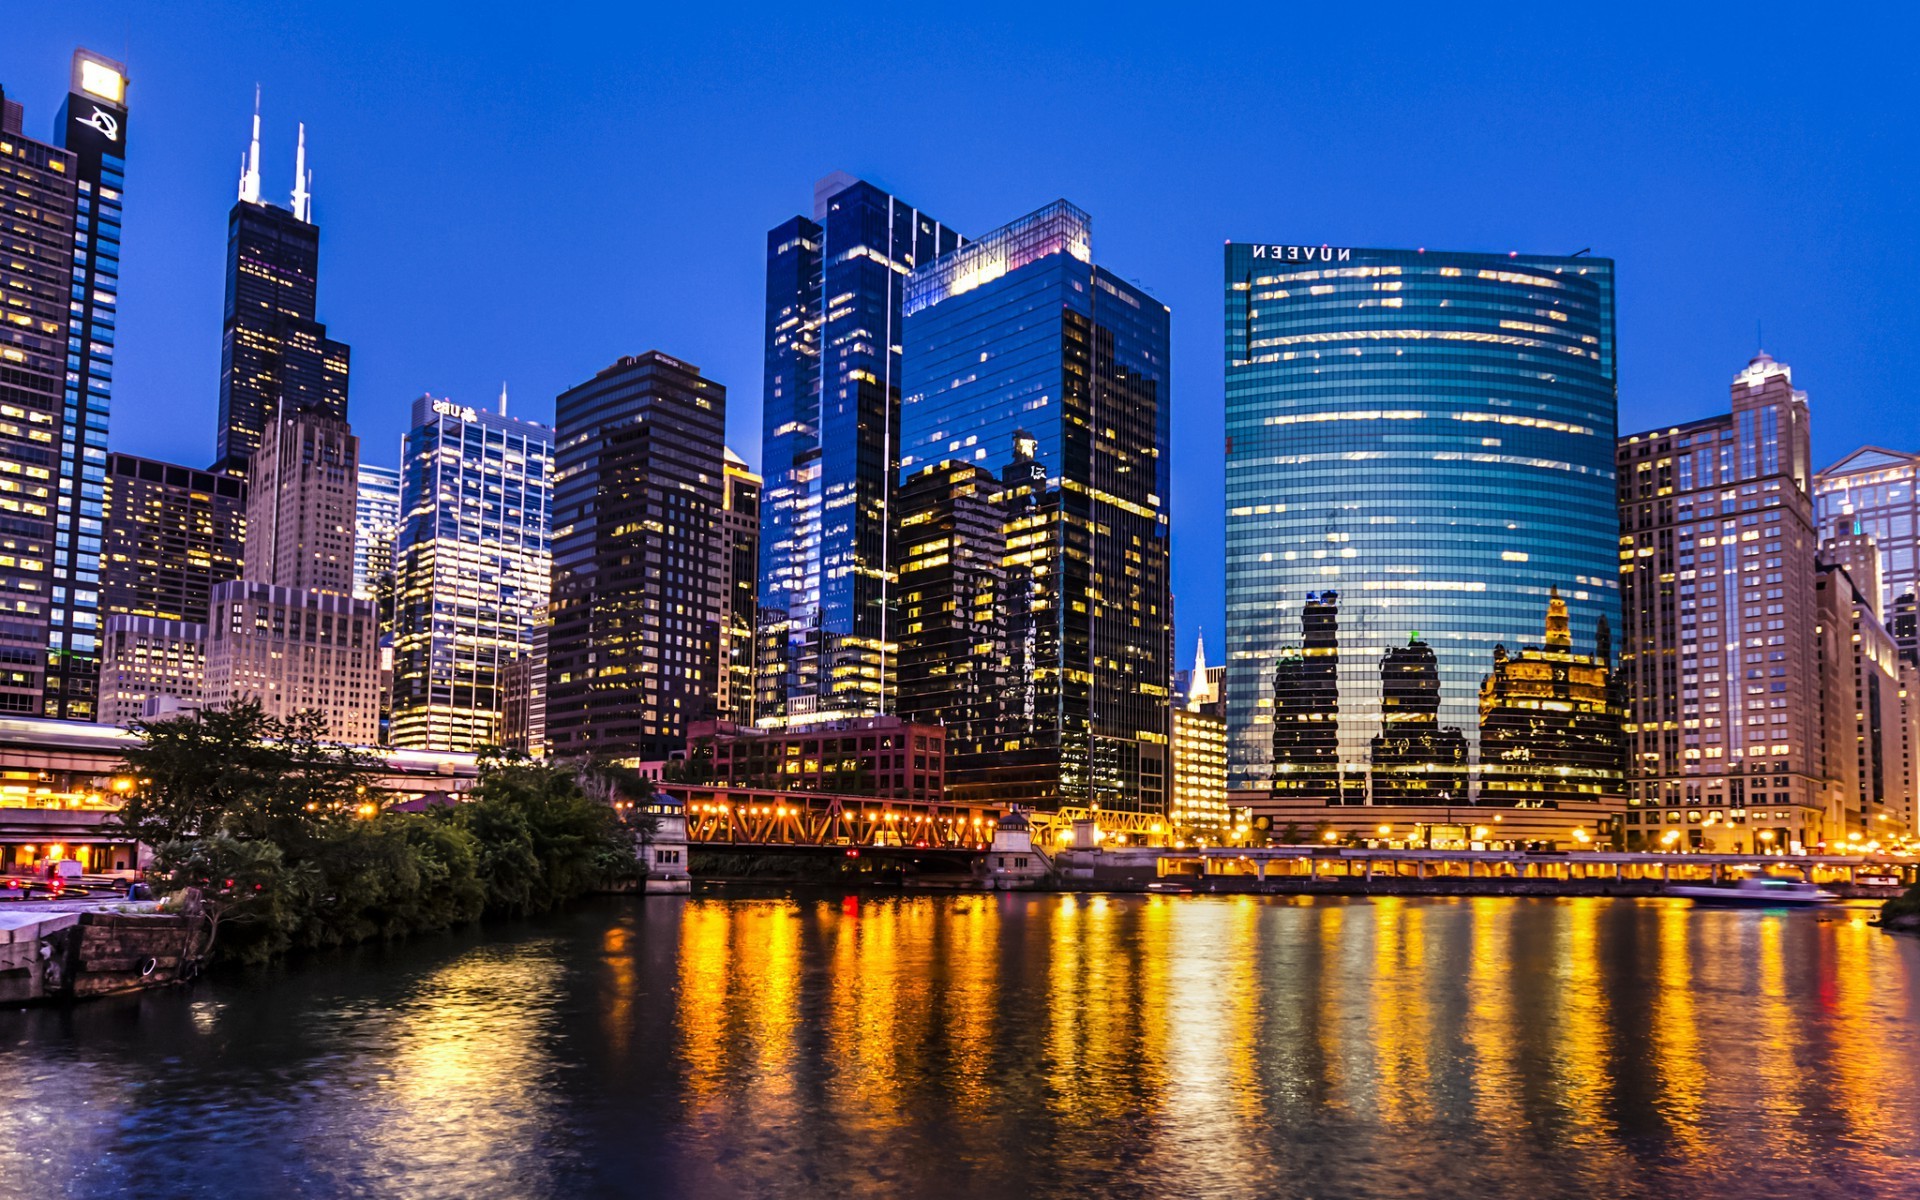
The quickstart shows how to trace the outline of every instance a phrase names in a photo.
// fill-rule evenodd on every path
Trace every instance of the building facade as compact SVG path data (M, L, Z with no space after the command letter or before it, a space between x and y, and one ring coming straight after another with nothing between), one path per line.
M353 592L358 599L378 600L382 580L390 575L394 565L394 549L401 522L401 473L398 469L360 463L356 491Z
M1852 753L1852 770L1841 774L1857 784L1838 791L1839 807L1827 813L1829 848L1855 850L1863 843L1912 832L1906 822L1916 790L1910 751L1915 714L1909 707L1907 686L1914 668L1902 659L1895 641L1874 612L1874 589L1853 578L1845 565L1822 562L1816 588L1832 591L1831 608L1844 618L1848 659L1843 665L1850 688L1841 697L1852 702L1835 718Z
M329 740L367 747L377 742L380 685L375 615L372 604L339 592L323 592L243 580L220 584L214 591L206 644L206 702L214 705L256 699L268 715L282 720L310 710L322 714Z
M870 718L852 718L799 730L770 730L712 721L694 722L689 731L687 767L695 782L739 788L813 792L932 802L943 799L944 730L940 726L912 723L892 715Z
M1193 668L1178 674L1185 677L1186 689L1176 689L1171 721L1172 787L1168 817L1177 840L1216 845L1225 844L1234 832L1233 813L1227 798L1227 731L1224 703L1224 670L1207 666L1203 639L1197 641Z
M503 715L502 744L510 751L536 759L547 757L546 710L548 627L544 617L534 628L531 648L507 665L502 677Z
M725 389L691 365L654 351L620 360L558 398L554 466L551 624L548 649L547 738L554 756L602 755L624 762L664 759L684 746L689 722L714 717L718 692L717 669L726 571L721 552L725 478Z
M352 595L359 442L343 419L316 411L304 410L270 422L258 450L249 461L245 562L247 578L337 595Z
M546 618L549 594L553 429L533 422L425 396L415 401L403 451L402 522L394 555L392 746L467 753L503 742L505 672L512 662L531 654L535 627Z
M955 797L1042 806L1164 813L1170 793L1171 605L1168 570L1169 309L1094 261L1090 217L1061 200L922 266L909 277L903 304L905 355L900 446L902 484L960 463L996 473L1005 516L1004 691L993 759L976 769L949 763L948 788Z
M247 486L240 478L116 452L109 456L102 606L108 616L125 615L205 625L213 587L242 576L246 529Z
M725 453L723 506L721 512L723 579L723 610L720 633L718 718L745 726L755 723L755 681L760 552L760 523L764 480L730 449Z
M1624 615L1620 652L1631 778L1625 832L1629 847L1699 846L1724 834L1748 850L1817 846L1829 836L1828 816L1857 785L1852 742L1852 652L1845 646L1852 602L1819 585L1806 394L1794 387L1790 369L1762 352L1734 377L1728 414L1621 438L1618 449L1619 553Z
M1867 445L1818 473L1813 480L1817 526L1822 540L1858 536L1872 538L1878 554L1878 586L1867 588L1861 573L1854 574L1882 619L1888 617L1897 598L1920 591L1920 493L1916 493L1916 467L1920 465L1920 455Z
M140 718L157 715L164 701L172 700L174 709L193 709L204 700L207 628L204 624L142 616L109 615L103 637L100 698L97 722L123 727Z
M1557 588L1583 641L1618 616L1613 466L1616 414L1612 261L1600 258L1230 243L1225 248L1227 677L1230 787L1284 800L1288 820L1311 820L1314 805L1445 806L1489 799L1481 785L1480 690L1498 645L1516 645L1540 627L1540 612Z
M215 470L247 474L249 460L277 419L300 411L347 419L350 347L327 336L327 327L316 319L320 233L312 219L309 174L305 165L304 126L300 130L291 208L281 208L261 200L260 121L256 103L250 146L242 168L238 199L229 215Z
M0 292L5 294L8 319L0 324L0 537L7 551L0 580L0 712L88 720L96 714L107 432L116 328L127 114L125 67L82 48L73 55L70 92L60 109L51 142L26 136L23 106L0 89Z
M756 715L761 725L799 725L887 711L893 649L887 630L892 495L899 461L902 358L901 301L908 273L959 246L963 239L936 220L866 182L838 173L818 181L812 218L797 216L768 233L762 465L765 487L759 602L763 615Z

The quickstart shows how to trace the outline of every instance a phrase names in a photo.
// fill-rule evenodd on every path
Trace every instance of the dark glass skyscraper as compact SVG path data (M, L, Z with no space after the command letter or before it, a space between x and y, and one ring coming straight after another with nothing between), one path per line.
M0 399L6 411L0 426L0 539L8 543L0 589L0 711L41 712L52 717L92 720L97 687L107 434L116 325L127 119L124 66L83 49L73 55L70 92L59 111L52 143L26 138L22 106L0 95L0 280L10 320L0 324Z
M311 219L302 127L291 211L260 201L259 116L255 113L251 149L242 172L239 199L229 213L216 469L244 474L248 457L259 447L267 423L286 413L313 410L345 421L347 415L349 346L328 337L325 325L316 321L319 230Z
M837 173L816 184L813 218L796 216L768 234L767 307L762 469L765 482L760 576L761 652L755 716L761 725L780 727L881 712L889 706L892 645L887 630L890 507L899 454L902 341L901 298L909 272L961 244L959 234L867 182Z
M948 770L949 794L1050 807L1094 804L1117 810L1164 812L1167 797L1171 649L1168 562L1169 309L1093 261L1089 216L1061 200L936 260L910 276L903 305L906 339L901 468L904 482L932 471L952 479L954 464L979 465L1000 479L997 503L1005 511L1004 592L998 611L1005 651L975 648L975 654L1001 653L1009 692L1001 701L996 753L976 770Z
M553 493L551 625L548 646L547 736L555 756L603 755L629 762L660 759L684 748L688 723L713 718L717 706L720 632L725 610L723 544L725 389L690 365L654 351L617 362L557 398Z
M1612 262L1597 258L1230 244L1225 252L1228 698L1232 787L1300 791L1287 777L1287 724L1311 718L1296 710L1311 655L1329 653L1314 632L1337 590L1337 696L1321 723L1337 719L1340 768L1329 789L1344 803L1419 804L1493 798L1479 785L1481 683L1496 666L1496 648L1531 641L1556 587L1582 643L1619 618L1613 450L1616 420ZM1618 763L1604 781L1607 796L1623 795Z

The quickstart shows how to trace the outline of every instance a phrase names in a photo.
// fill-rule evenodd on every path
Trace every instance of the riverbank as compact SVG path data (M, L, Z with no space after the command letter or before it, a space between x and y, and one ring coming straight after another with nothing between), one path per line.
M154 905L127 904L59 907L38 904L0 912L0 1004L86 999L155 987L179 981L187 975L193 932L188 918L154 911Z

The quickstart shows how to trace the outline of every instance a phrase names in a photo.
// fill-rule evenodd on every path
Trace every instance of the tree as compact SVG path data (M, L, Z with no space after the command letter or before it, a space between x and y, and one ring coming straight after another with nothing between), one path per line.
M193 971L209 960L227 924L245 927L251 936L235 957L258 961L284 951L305 910L311 871L289 870L278 847L266 842L245 841L223 833L190 841L169 842L160 848L155 862L161 894L178 898L176 904L188 918L205 923L205 944L190 942L186 960Z
M153 846L216 832L231 814L248 809L273 790L279 772L269 740L275 724L253 700L166 720L134 722L132 729L143 742L126 755L126 770L134 782L114 820L131 838Z

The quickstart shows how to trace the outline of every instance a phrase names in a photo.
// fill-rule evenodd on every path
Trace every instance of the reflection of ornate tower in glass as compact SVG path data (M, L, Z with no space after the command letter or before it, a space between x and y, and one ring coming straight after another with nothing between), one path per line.
M1438 716L1441 700L1440 676L1434 650L1414 632L1406 646L1389 648L1381 662L1381 731L1371 739L1371 784L1375 803L1409 803L1467 799L1467 750L1465 736L1456 728L1439 726Z
M1309 594L1302 611L1302 640L1300 648L1284 650L1279 659L1274 682L1273 790L1276 794L1324 803L1338 802L1342 793L1338 746L1338 592Z
M1624 794L1625 752L1622 709L1611 680L1611 634L1604 615L1599 619L1593 655L1573 653L1567 605L1554 588L1548 604L1544 648L1527 648L1510 657L1504 645L1494 647L1492 672L1484 678L1480 692L1481 803L1501 805L1555 807L1570 803L1595 803Z

